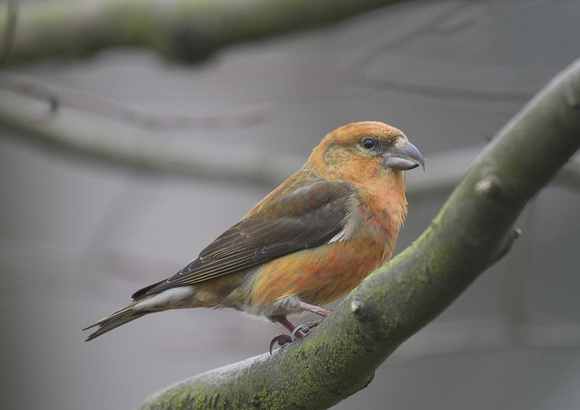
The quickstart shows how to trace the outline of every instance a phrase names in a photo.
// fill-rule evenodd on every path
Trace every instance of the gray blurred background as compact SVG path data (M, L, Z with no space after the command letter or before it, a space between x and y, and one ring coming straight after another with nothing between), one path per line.
M59 89L104 98L149 114L223 118L247 111L260 113L264 118L246 126L197 126L157 129L68 108L60 109L54 122L123 137L122 143L138 145L160 140L182 152L205 150L218 160L251 150L284 156L298 169L325 134L346 123L365 120L383 121L402 129L427 159L427 172L409 172L409 216L395 251L400 252L426 228L450 193L450 187L424 191L440 175L462 175L479 150L543 85L580 55L580 1L537 1L451 1L411 2L368 13L329 27L229 47L202 64L189 67L168 62L142 49L111 49L84 60L43 62L12 69ZM266 352L269 341L283 330L280 326L253 320L234 311L192 310L166 312L147 316L87 344L79 330L128 303L133 291L169 276L187 264L210 241L234 223L276 185L161 174L77 156L31 141L20 131L0 125L0 256L2 263L0 290L0 407L7 409L132 409L154 391L192 375ZM580 186L555 182L532 202L517 223L524 233L503 261L482 275L446 312L412 338L379 368L371 385L334 408L455 409L576 409L580 407L580 194ZM0 89L0 107L23 97ZM32 114L45 108L31 98L24 102Z

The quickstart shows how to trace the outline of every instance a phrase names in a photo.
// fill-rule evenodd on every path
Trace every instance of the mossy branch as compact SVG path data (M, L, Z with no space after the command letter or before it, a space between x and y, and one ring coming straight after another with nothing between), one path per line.
M60 0L28 3L21 6L18 15L18 22L6 63L19 63L44 60L48 58L77 58L86 56L106 47L130 46L147 47L168 58L184 62L193 62L201 60L227 45L271 36L295 30L334 23L364 12L403 0L351 0L337 2L333 0L248 0L242 1L204 0L113 0L106 2L77 2ZM0 28L7 17L9 11L4 6L0 10ZM4 40L0 32L0 43Z
M307 337L292 345L281 349L272 356L265 354L188 379L154 394L145 401L141 409L250 408L327 408L365 387L371 380L375 369L402 343L445 309L485 270L507 252L517 234L512 225L527 202L555 176L558 171L580 147L580 59L554 79L513 119L498 134L477 159L468 173L452 194L439 214L420 238L392 261L377 270L343 300L334 313Z

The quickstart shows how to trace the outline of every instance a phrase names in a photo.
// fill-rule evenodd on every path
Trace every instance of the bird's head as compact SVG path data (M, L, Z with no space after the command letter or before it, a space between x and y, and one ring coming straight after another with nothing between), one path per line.
M425 170L425 161L418 149L410 143L404 133L396 128L380 122L360 122L344 126L328 134L314 150L311 157L306 166L310 163L324 163L328 172L335 174L354 176L358 180L375 177L377 173L406 171L420 166Z

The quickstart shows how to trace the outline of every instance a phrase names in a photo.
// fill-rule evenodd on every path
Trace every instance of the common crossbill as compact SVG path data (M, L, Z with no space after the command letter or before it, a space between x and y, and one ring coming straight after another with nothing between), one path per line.
M295 329L286 316L309 311L326 317L331 311L321 306L340 298L354 288L371 272L389 259L407 212L407 203L405 195L406 171L426 164L419 151L400 130L379 122L361 122L344 126L328 134L313 151L305 165L255 206L239 221L200 252L199 256L172 277L141 289L132 295L133 302L83 330L98 326L97 330L86 339L91 340L117 327L147 314L172 309L202 307L211 308L229 307L278 322L292 333Z

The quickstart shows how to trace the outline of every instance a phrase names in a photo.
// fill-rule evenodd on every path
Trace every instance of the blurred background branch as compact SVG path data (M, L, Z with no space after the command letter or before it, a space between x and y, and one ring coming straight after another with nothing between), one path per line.
M130 109L118 103L93 96L61 89L55 86L48 86L30 77L0 71L0 85L6 88L0 96L0 124L11 129L21 131L13 135L56 150L120 166L198 178L274 186L298 169L304 161L303 157L246 146L217 152L205 149L201 146L185 147L168 144L165 138L157 134L149 138L141 138L137 143L127 143L126 131L117 132L104 128L87 126L86 122L68 121L59 121L56 113L63 107L72 108L78 117L82 117L82 112L103 115L144 128L160 131L179 128L200 129L206 132L251 127L268 120L275 112L275 106L251 107L242 112L228 113L213 117L163 116ZM409 186L407 194L410 198L425 197L438 192L451 190L460 180L469 166L484 145L437 153L428 158L429 172ZM556 182L571 190L578 191L580 186L580 159L576 159L563 167ZM45 103L39 109L38 101Z
M44 60L48 58L79 58L88 56L103 48L134 46L147 47L170 59L185 62L194 62L202 60L224 47L231 44L268 37L294 30L336 23L361 13L404 0L351 0L338 2L331 0L249 0L245 1L163 0L116 0L105 2L59 2L47 1L22 4L18 27L12 41L11 51L5 63L12 64ZM2 9L0 13L0 21L6 21L10 10Z

